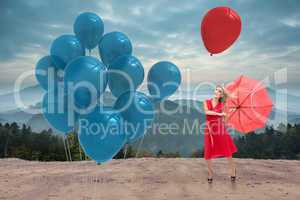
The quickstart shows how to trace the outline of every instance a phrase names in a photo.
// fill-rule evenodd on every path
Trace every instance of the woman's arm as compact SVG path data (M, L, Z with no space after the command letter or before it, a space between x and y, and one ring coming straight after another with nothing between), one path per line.
M205 100L203 103L204 111L206 115L210 115L223 116L226 114L222 112L222 113L212 111L207 108L207 105Z
M236 111L236 108L233 108L229 109L229 110L224 116L224 122L226 122L227 123L230 115L232 115L232 113Z
M227 90L225 86L223 87L225 94L226 92L227 97L230 98L237 98L236 93L231 93Z

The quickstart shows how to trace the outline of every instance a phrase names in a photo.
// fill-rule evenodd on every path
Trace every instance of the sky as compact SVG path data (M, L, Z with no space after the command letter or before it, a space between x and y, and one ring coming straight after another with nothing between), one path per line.
M183 83L193 85L203 82L225 83L231 81L241 74L247 75L257 79L273 78L276 72L287 72L287 81L279 87L286 87L300 95L298 91L300 83L300 69L299 65L300 57L300 0L270 0L266 1L254 0L217 1L209 0L174 0L170 1L162 0L149 1L143 0L138 1L134 0L86 0L1 0L0 15L0 95L13 89L15 80L23 73L34 69L39 59L48 54L52 41L60 35L73 33L73 24L76 16L85 11L95 12L103 19L106 33L113 31L121 31L128 35L133 45L133 54L143 62L146 73L153 64L159 61L166 60L171 61L179 67L183 75ZM238 12L242 19L242 31L238 40L228 50L221 54L210 56L204 47L200 34L200 24L203 17L208 10L217 6L229 6ZM33 76L24 81L24 86L37 84ZM98 50L94 49L92 54L98 57Z

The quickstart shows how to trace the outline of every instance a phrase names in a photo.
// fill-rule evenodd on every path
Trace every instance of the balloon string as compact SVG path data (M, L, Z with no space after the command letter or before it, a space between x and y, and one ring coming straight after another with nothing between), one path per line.
M81 148L79 139L79 135L77 134L76 133L77 137L78 145L80 157L81 162L83 160ZM74 129L74 134L75 132L75 127Z
M67 137L66 138L66 142L69 155L70 160L72 163L72 158L70 149L70 145Z
M82 152L83 159L84 161L87 160L87 157L85 152L81 146L79 142L80 151ZM79 136L78 139L79 141Z
M139 144L138 147L135 158L137 158L141 147L143 143L144 138L144 134L142 138L143 139L141 139Z
M79 150L80 158L81 162L83 160L82 157L82 153L81 148L79 142L78 140L78 143Z
M126 142L124 150L124 155L123 159L126 159L128 147L128 144Z
M72 158L71 149L70 144L68 138L67 139L67 143L70 157L70 158L71 163L73 161Z
M213 56L212 52L210 55L211 56Z
M65 136L64 135L63 140L64 147L66 158L66 160L69 161L69 157L68 156L66 144L65 140Z

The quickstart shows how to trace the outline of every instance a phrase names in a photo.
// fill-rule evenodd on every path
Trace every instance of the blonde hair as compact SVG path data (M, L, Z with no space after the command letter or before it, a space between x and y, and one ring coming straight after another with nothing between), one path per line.
M217 87L221 88L222 92L222 96L223 97L219 98L219 102L224 102L225 103L227 99L228 95L227 91L225 89L222 85L217 85L216 88L219 88Z

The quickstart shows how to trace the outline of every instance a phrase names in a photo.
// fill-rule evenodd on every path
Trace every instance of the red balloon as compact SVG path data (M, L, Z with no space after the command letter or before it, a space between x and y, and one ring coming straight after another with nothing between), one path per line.
M241 31L241 19L237 12L232 9L228 7L217 7L208 11L204 17L202 21L201 27L201 31L202 39L207 50L212 54L216 54L222 52L231 46L236 40L239 36Z

